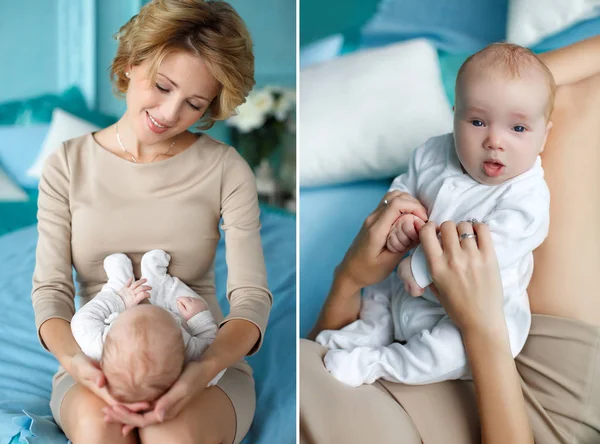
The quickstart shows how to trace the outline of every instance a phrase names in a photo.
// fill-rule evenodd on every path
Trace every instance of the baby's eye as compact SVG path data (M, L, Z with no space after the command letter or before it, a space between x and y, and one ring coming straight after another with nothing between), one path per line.
M514 125L513 130L516 132L520 132L520 133L525 131L527 129L523 126L519 125L515 126Z
M476 119L471 122L473 126L480 127L482 127L484 125L482 121Z

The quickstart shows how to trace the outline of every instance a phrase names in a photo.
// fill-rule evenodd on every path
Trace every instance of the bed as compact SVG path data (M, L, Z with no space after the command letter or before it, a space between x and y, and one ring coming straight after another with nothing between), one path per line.
M49 407L51 379L58 365L54 357L43 349L37 339L31 302L32 275L35 263L35 250L37 238L36 214L37 190L23 170L33 159L49 125L40 124L31 126L0 127L0 165L27 192L28 200L20 202L0 202L0 312L7 314L0 326L0 443L65 444L67 440L52 419ZM244 443L295 443L296 393L296 242L296 217L290 213L265 205L261 210L261 233L269 284L275 298L263 346L259 352L248 360L254 371L257 394L257 409L254 422ZM218 298L223 310L228 312L228 305L225 299L226 271L223 233L217 249L215 269ZM19 156L13 155L18 148Z

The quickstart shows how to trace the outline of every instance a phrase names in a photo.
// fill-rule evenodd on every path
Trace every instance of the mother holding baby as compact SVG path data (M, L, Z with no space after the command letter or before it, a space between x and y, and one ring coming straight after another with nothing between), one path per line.
M127 110L115 125L63 143L46 162L39 188L38 239L32 298L40 342L57 358L61 366L53 379L51 406L54 419L73 443L154 443L241 442L249 428L256 408L252 371L242 358L259 350L273 299L267 283L259 230L259 209L253 172L235 150L203 134L190 133L187 129L198 122L200 130L210 128L216 121L226 119L242 104L254 85L254 61L251 38L240 16L225 2L194 0L154 0L143 7L118 33L118 50L110 70L116 90L126 96ZM173 386L151 406L140 403L125 406L115 401L105 387L105 377L98 364L84 355L73 337L69 323L75 311L72 266L76 270L83 304L99 292L106 279L103 266L105 256L122 251L132 260L135 279L140 279L140 261L144 252L161 248L171 256L169 271L206 300L220 327L215 339L199 360L189 363ZM213 265L222 217L228 270L227 295L231 313L224 319L216 298ZM225 368L226 372L215 387L206 385Z
M534 253L535 267L528 291L532 317L530 333L522 352L513 360L503 308L503 293L498 264L488 225L468 222L444 222L439 228L431 221L421 227L418 236L426 256L436 295L461 332L474 382L456 380L424 385L403 385L380 380L374 384L351 388L333 379L322 362L326 349L309 340L302 340L300 347L300 437L303 444L326 443L399 442L408 444L527 443L600 443L600 300L595 278L600 268L600 239L595 228L600 218L600 176L597 172L600 157L600 37L596 37L540 56L552 73L558 87L551 119L553 125L541 157L551 197L549 235ZM399 191L390 191L368 218L335 273L331 290L310 339L325 330L338 330L358 319L361 303L361 289L382 281L394 270L407 250L392 252L385 247L391 228L401 213L411 213L426 220L426 210L417 199ZM441 231L441 244L435 231Z

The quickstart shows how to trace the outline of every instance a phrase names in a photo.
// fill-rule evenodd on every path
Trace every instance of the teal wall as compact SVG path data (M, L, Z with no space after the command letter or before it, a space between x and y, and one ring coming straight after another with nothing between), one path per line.
M312 42L329 35L339 33L357 33L362 26L374 13L379 0L363 0L359 1L337 0L330 0L326 1L318 0L300 0L300 45L305 45Z
M124 109L123 102L113 96L108 70L118 44L111 36L148 0L0 0L0 53L3 57L0 66L0 102L34 96L44 93L61 93L69 84L76 83L81 86L92 108L110 115L120 115ZM246 22L253 37L255 48L257 86L276 84L294 87L296 82L296 0L231 0L230 2ZM218 137L225 138L226 132L222 126L210 131Z

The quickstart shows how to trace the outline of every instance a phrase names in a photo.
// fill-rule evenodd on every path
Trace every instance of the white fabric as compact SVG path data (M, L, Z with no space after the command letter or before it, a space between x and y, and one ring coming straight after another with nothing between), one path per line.
M4 171L0 166L0 202L23 201L27 201L28 199L27 193L22 189L14 182L10 178Z
M524 46L533 46L548 37L563 30L580 21L594 17L600 14L600 0L510 0L509 7L507 29L507 41Z
M489 225L499 262L505 299L504 308L513 356L520 352L528 335L531 319L528 297L526 291L533 269L533 250L542 243L547 235L549 226L549 190L544 180L540 157L530 170L499 185L493 186L481 184L463 172L454 148L454 141L451 133L431 139L415 151L407 172L394 180L390 189L404 191L418 198L428 211L429 219L439 224L447 220L458 222L475 218ZM328 352L325 358L326 367L335 377L352 386L373 382L380 378L408 384L432 383L444 380L470 377L460 332L450 320L434 294L426 286L432 281L420 246L413 252L412 269L417 283L426 289L423 297L411 297L395 273L381 283L364 290L360 319L339 331L323 331L316 341L334 350ZM407 344L391 343L390 337ZM391 315L382 315L390 307Z
M391 177L403 166L407 164L414 147L424 143L429 137L449 131L452 127L452 112L443 88L437 52L430 42L419 39L371 50L357 52L300 71L300 97L299 120L302 131L298 153L300 160L300 186L314 186L346 182L363 179Z
M41 149L33 165L27 170L27 176L40 179L44 163L49 156L65 141L92 132L98 131L100 128L59 108L55 108L53 111L51 124Z
M141 261L142 277L148 280L146 284L152 287L149 300L151 304L164 308L173 316L180 326L185 348L185 363L198 359L215 339L218 328L217 324L210 310L198 313L187 321L181 316L176 304L177 298L187 296L204 300L180 280L171 276L166 271L171 257L163 250L153 250L144 254ZM108 280L96 296L76 312L71 322L71 327L74 337L84 353L93 359L100 360L104 343L113 322L126 308L123 300L117 293L133 275L133 267L131 261L125 254L117 253L104 258L104 266ZM224 369L208 385L215 385L223 374Z

